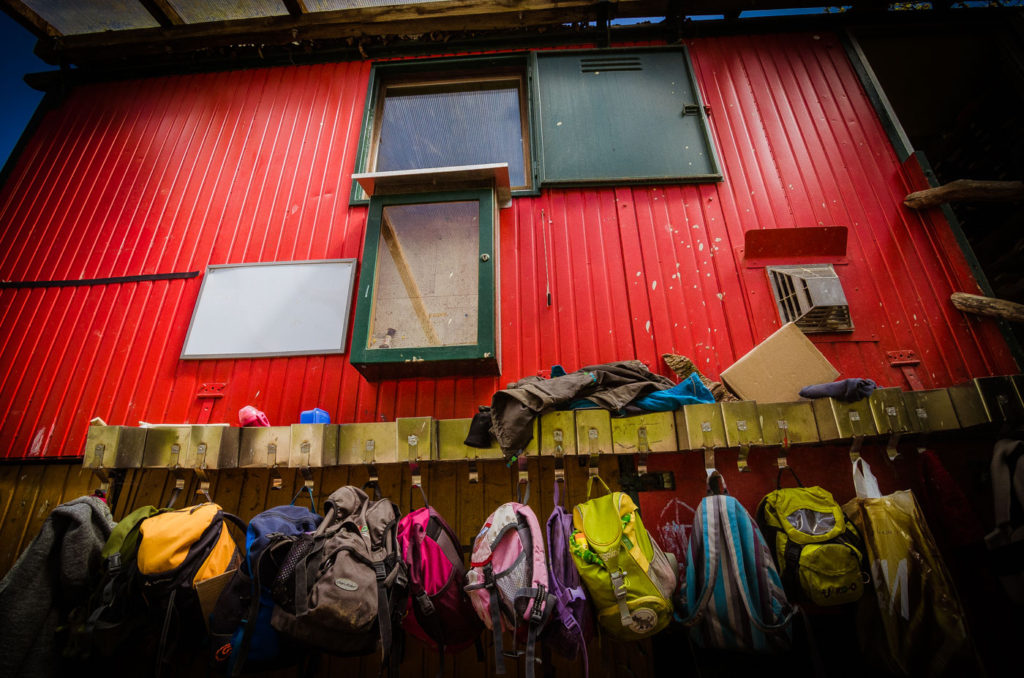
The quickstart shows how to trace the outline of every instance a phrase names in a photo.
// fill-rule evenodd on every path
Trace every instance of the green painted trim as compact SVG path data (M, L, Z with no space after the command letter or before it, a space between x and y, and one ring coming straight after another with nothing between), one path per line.
M520 65L524 67L524 89L528 91L530 78L527 52L484 56L452 57L436 59L421 59L391 62L379 62L372 64L365 100L355 164L353 173L365 173L372 146L372 139L380 88L379 83L384 75L428 73L440 69L455 68L478 69L482 70ZM350 193L349 206L368 205L370 201L359 185L353 181ZM540 194L535 177L530 189L512 190L512 196L535 196ZM527 107L528 125L532 103L528 95ZM532 157L535 152L531 127L530 150ZM526 175L530 174L532 168L526 168Z
M848 29L839 33L840 40L863 88L869 99L901 163L905 161L914 151L912 144L901 124L879 81L854 35Z
M905 163L912 155L918 161L931 188L940 184L924 152L914 149L882 87L855 37L848 29L839 34L846 53L901 163ZM988 296L994 296L994 292L952 208L947 204L942 204L941 209L964 256L969 269L984 294ZM995 320L1018 366L1024 365L1024 350L1007 321Z
M355 366L391 365L409 362L466 361L497 360L496 281L497 253L495 244L496 214L493 189L477 189L475 190L422 193L371 197L367 220L367 227L357 294L357 303L350 352L350 362ZM447 202L476 201L480 207L479 227L480 231L478 257L488 254L489 262L480 264L478 282L478 310L477 343L470 345L386 349L368 349L370 321L374 298L374 289L383 207L392 205Z

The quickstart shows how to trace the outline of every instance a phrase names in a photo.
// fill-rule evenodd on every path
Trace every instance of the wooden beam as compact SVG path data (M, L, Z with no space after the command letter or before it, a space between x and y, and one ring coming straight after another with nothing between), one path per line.
M439 0L434 2L386 6L360 7L334 11L222 21L157 28L137 29L68 36L43 48L40 55L50 63L58 63L61 59L73 63L129 59L136 56L162 55L241 44L283 45L303 41L355 40L379 36L417 36L431 33L515 29L556 24L592 18L593 0L502 0L495 2L480 0ZM665 0L620 0L615 16L664 16Z
M952 294L950 298L954 306L961 311L1008 320L1014 322L1024 322L1024 305L1000 299L958 292Z
M381 236L388 248L404 286L430 346L440 346L441 342L429 318L429 314L423 301L423 296L419 289L401 243L390 219L386 214L386 210L382 210L382 221Z
M291 16L298 16L307 13L307 9L305 6L304 0L281 0Z
M908 194L904 200L904 205L915 210L931 208L948 202L959 201L1017 201L1024 200L1024 181L983 181L959 179L940 186Z
M185 23L176 10L167 0L139 0L140 3L162 27L167 28L174 26L184 25Z
M5 13L40 39L58 37L62 36L60 32L29 7L19 0L4 0L0 6Z

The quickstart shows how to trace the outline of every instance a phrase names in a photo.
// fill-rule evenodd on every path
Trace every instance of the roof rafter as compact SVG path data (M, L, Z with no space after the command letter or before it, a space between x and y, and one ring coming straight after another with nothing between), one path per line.
M304 0L282 0L282 2L291 16L298 16L308 13Z
M156 19L160 26L166 28L172 26L184 25L184 22L174 7L166 0L138 0L143 7Z
M7 14L18 23L41 39L48 37L58 37L62 34L57 30L32 9L19 0L4 0L0 7Z

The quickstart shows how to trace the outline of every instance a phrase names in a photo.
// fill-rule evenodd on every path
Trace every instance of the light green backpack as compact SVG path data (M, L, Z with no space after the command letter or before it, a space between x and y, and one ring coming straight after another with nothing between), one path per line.
M602 479L593 475L588 481L588 501L575 507L573 518L574 529L570 542L570 551L583 582L591 596L600 624L614 636L626 640L635 640L650 636L667 626L672 617L673 608L671 600L676 584L676 567L652 540L643 525L637 507L629 496L621 492L611 492ZM595 477L609 494L591 500L590 495Z

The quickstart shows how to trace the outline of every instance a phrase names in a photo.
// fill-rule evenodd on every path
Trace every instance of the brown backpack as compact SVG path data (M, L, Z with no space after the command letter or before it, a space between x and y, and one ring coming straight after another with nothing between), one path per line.
M406 605L407 573L399 553L396 533L401 511L388 499L370 500L364 491L347 485L330 494L325 506L325 517L316 532L293 541L275 589L286 593L277 599L271 623L280 632L305 645L336 655L346 656L371 654L379 647L382 653L382 666L387 666L391 675L397 675L399 658L393 655L399 644L392 642L392 632L397 628Z

